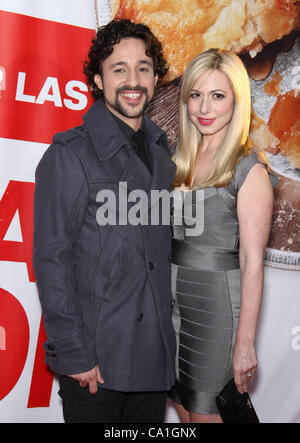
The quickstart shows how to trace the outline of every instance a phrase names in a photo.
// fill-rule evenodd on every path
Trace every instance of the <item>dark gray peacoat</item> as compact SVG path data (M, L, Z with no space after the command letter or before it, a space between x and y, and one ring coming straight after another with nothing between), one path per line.
M169 390L175 381L175 338L171 318L173 308L170 284L171 233L169 225L131 224L100 225L97 221L97 212L104 202L99 201L99 190L111 190L116 196L116 210L118 215L119 182L126 183L128 193L134 190L143 190L150 196L151 190L169 190L177 167L170 158L165 134L149 118L144 117L153 164L153 176L131 148L103 102L99 99L83 117L84 125L56 135L37 167L34 209L34 246L33 263L42 309L47 338L45 345L46 361L55 373L72 374L88 371L98 364L107 389L131 392L138 391Z

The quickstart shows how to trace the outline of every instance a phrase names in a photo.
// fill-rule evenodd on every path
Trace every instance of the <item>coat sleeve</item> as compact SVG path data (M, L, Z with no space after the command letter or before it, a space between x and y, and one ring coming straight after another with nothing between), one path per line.
M36 171L36 181L34 203L34 234L33 263L39 296L42 308L44 324L47 336L47 341L44 345L46 353L46 360L55 371L62 374L71 374L88 371L94 367L97 363L94 341L81 319L80 305L76 295L76 281L74 273L73 256L73 249L80 231L86 209L88 186L83 166L77 155L69 145L61 142L54 142L48 149L41 160Z

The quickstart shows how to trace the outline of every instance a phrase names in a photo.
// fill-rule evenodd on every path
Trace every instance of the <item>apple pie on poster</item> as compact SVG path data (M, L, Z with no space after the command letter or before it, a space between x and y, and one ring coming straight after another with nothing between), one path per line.
M182 75L187 64L194 56L211 47L219 47L232 50L236 53L248 53L253 57L267 44L281 38L295 29L299 27L299 19L300 3L294 0L161 0L111 0L112 17L127 18L135 22L141 22L148 25L163 44L165 55L170 65L170 69L166 81L171 80Z

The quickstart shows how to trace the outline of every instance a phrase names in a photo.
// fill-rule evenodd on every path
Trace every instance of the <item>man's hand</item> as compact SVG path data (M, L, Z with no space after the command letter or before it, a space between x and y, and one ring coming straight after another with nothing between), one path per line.
M104 383L104 381L101 375L98 365L97 365L91 370L83 373L68 375L72 378L78 381L80 385L80 387L84 388L88 386L89 388L89 392L92 394L96 394L98 390L98 382L102 384Z

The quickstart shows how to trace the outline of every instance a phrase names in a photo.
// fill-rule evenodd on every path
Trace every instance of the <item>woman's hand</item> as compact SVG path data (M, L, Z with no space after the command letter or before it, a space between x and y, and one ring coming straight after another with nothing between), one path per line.
M257 366L257 358L255 349L253 345L244 345L236 343L234 348L233 357L233 367L234 377L235 383L239 392L242 393L248 392L248 383L253 381L255 374Z

